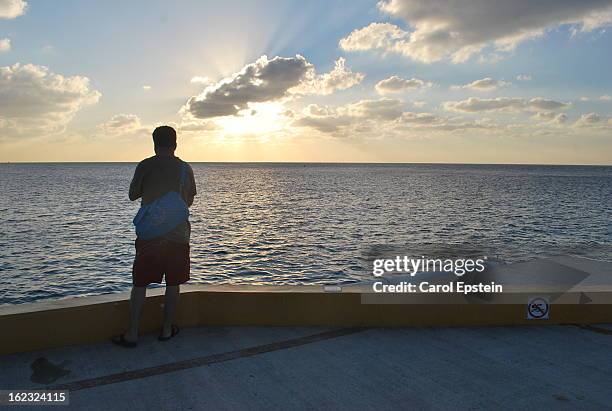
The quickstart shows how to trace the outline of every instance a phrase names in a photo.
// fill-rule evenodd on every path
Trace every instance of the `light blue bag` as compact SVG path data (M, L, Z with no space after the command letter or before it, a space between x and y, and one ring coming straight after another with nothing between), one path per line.
M133 220L138 239L147 240L162 236L170 232L181 223L188 220L189 214L189 209L181 194L187 178L187 168L185 163L182 163L179 187L179 192L172 191L146 205L142 205Z

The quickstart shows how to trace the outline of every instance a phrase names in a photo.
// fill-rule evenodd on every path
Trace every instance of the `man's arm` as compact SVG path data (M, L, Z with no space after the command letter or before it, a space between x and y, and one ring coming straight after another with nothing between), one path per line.
M184 197L188 206L190 207L193 203L195 195L197 194L194 174L192 169L191 166L188 166L188 183L186 189L184 193Z
M142 182L144 175L142 168L142 163L139 163L136 169L129 188L129 199L132 201L136 200L142 196Z

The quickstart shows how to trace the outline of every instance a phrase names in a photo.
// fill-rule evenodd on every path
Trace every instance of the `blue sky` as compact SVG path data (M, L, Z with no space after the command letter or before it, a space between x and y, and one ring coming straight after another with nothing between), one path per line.
M0 0L0 38L6 41L0 49L0 67L7 68L0 92L0 161L67 161L137 160L150 151L150 133L155 124L172 123L192 148L188 153L191 160L224 161L362 161L612 163L612 47L612 2L606 0L517 2L473 0L452 11L449 0L420 3L410 0L360 1L129 1L87 1ZM249 96L242 95L235 75L251 65L262 71L270 68L272 77L243 77L252 87ZM50 75L76 79L78 91L54 88ZM120 155L105 148L111 140L126 148ZM392 88L376 87L381 81L395 77ZM229 110L221 89L232 96ZM344 65L334 73L335 62L342 57ZM195 76L209 78L207 83L191 81ZM503 146L507 157L496 152ZM264 54L268 59L255 65Z

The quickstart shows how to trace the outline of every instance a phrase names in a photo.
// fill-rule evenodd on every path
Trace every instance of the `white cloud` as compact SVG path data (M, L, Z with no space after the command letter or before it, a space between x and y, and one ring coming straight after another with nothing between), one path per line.
M402 114L400 121L405 124L436 124L440 123L444 121L442 117L437 116L431 113L422 113L406 112Z
M581 96L579 99L580 101L585 102L590 100L589 97L585 96Z
M11 50L11 40L8 38L1 38L0 41L0 53L2 53L7 52Z
M291 125L295 127L306 127L313 128L324 133L332 133L338 131L340 127L350 126L354 120L352 117L340 110L323 106L319 106L315 104L311 104L303 110L303 115L294 120Z
M191 83L202 84L208 84L212 81L206 76L193 76L190 81Z
M516 80L521 81L528 81L532 80L532 76L528 74L520 74L516 76Z
M536 112L532 117L533 119L544 122L558 124L562 124L566 123L568 118L565 113L558 113L551 111L545 111L541 112Z
M611 101L612 99L612 97L609 95L603 95L599 97L599 100L604 101Z
M510 83L502 80L496 80L489 77L486 77L461 86L455 86L451 88L458 89L469 89L479 91L492 91L510 85Z
M309 94L328 95L337 90L342 90L350 88L361 83L365 76L363 73L355 73L346 67L346 60L340 57L335 63L334 68L330 72L318 75L313 70L308 72L306 77L300 86L291 91L300 94Z
M0 118L5 125L1 126L4 135L44 135L56 133L62 131L80 109L87 105L96 103L102 94L98 91L90 89L90 82L87 77L79 76L66 77L50 72L47 67L30 64L22 65L18 63L11 66L0 67Z
M386 94L402 92L410 90L414 90L432 87L433 83L422 80L417 78L405 79L401 78L397 76L392 76L388 78L380 81L375 85L376 91L381 94Z
M178 127L178 132L185 132L189 133L196 132L206 132L218 130L222 128L216 124L212 121L191 121L189 122L185 122L181 123Z
M576 126L589 126L597 124L601 122L602 120L600 116L598 114L594 113L589 113L581 116L574 124Z
M405 105L401 100L383 98L376 100L363 100L337 107L322 106L315 104L311 104L304 109L302 116L294 120L292 124L295 127L311 127L325 133L333 133L344 127L353 126L363 127L368 123L375 121L379 125L383 125L387 122L395 120L402 116Z
M342 49L348 51L363 51L377 49L389 52L401 52L402 46L408 42L410 38L410 34L406 32L397 26L389 23L373 23L361 29L354 30L347 37L340 40L339 44Z
M360 83L365 76L361 73L354 73L345 67L345 59L341 58L336 61L334 69L328 73L317 75L313 66L301 54L294 57L276 57L269 59L264 55L253 63L247 65L239 72L205 88L201 94L190 98L181 111L195 118L201 119L237 115L240 111L248 108L250 104L267 102L302 94L315 94L324 95L329 94L336 90L346 89Z
M568 118L568 116L564 113L560 113L556 115L556 117L551 121L554 123L559 124L563 124L567 122Z
M528 100L520 98L513 98L503 97L488 99L483 99L475 97L471 97L461 101L449 101L443 103L443 108L450 111L465 112L472 113L488 111L549 111L561 109L565 109L569 107L569 103L560 102L539 97Z
M553 110L564 109L568 108L571 104L538 97L537 98L533 98L525 102L526 109L532 110L530 109L540 110Z
M323 133L329 133L342 136L353 136L357 134L370 133L370 136L380 136L381 132L405 131L409 129L420 129L450 131L473 128L493 128L493 126L482 123L461 121L457 119L451 119L430 113L404 111L405 103L396 99L383 98L376 100L363 100L353 103L334 107L311 104L304 109L301 116L299 116L293 121L292 126L297 127L307 127L315 129Z
M400 100L383 98L376 100L362 100L358 102L346 105L346 111L350 116L363 118L374 119L391 120L401 116L405 107L405 103Z
M27 3L23 0L0 0L0 19L12 19L24 14L27 8Z
M151 90L152 87L149 85L143 85L142 88L144 91L147 91Z
M256 62L247 65L240 71L229 77L207 87L200 95L189 98L182 110L199 119L236 115L240 111L247 108L249 103L262 102L274 100L287 96L289 89L299 85L313 67L304 57L297 55L287 58L277 56L270 60L265 56L260 57Z
M402 18L412 31L406 31L395 25L387 23L373 23L361 29L355 30L340 42L340 47L347 51L378 50L388 53L398 53L424 63L429 63L449 58L454 62L463 62L487 49L495 51L491 55L512 51L522 42L542 35L549 29L566 24L571 24L575 31L585 32L609 25L612 21L612 0L544 0L540 1L524 0L474 0L467 2L460 2L452 0L430 0L426 2L418 0L382 0L379 4L379 8L394 17Z
M104 123L97 126L100 131L105 135L114 137L117 136L139 133L147 133L148 129L142 125L139 116L132 114L118 114L111 117L111 119Z

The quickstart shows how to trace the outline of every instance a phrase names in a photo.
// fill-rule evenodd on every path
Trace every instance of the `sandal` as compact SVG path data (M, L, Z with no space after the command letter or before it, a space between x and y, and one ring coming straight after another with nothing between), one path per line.
M161 332L158 338L159 341L167 341L174 337L178 334L180 330L178 326L173 324L171 327L171 334L168 336L163 336Z
M120 334L122 335L115 336L111 338L111 341L115 344L125 348L135 348L138 344L137 342L129 341L125 339L125 334Z

